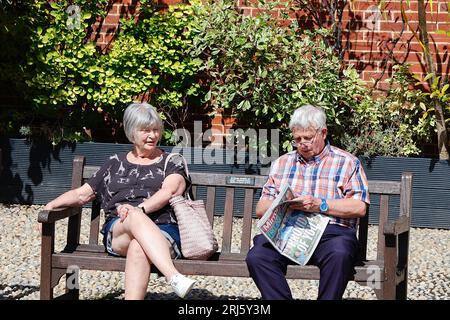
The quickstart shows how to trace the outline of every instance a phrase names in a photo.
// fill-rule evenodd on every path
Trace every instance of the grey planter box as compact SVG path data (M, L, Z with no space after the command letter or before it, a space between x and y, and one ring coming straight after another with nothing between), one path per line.
M58 195L70 188L73 155L86 155L88 165L100 165L113 153L130 151L131 144L91 143L67 144L53 148L50 143L39 143L31 144L23 139L0 139L0 146L3 156L2 164L4 169L0 174L0 203L44 204ZM362 163L369 180L400 180L401 172L408 171L413 172L413 198L412 227L422 227L450 229L450 166L448 162L425 158L402 158L376 157L371 159L361 158ZM259 174L261 168L257 166L222 164L209 165L202 163L201 150L191 150L191 163L188 168L192 171L208 172L212 170L222 173ZM225 190L220 190L217 195L216 213L221 214L224 206L219 204L225 197ZM243 202L243 193L236 191L235 211L239 212ZM399 198L392 197L390 204L390 212L394 213L398 212ZM380 200L375 197L371 199L371 212L377 212ZM378 224L378 216L369 214L369 223ZM198 189L198 198L206 196L206 190ZM161 147L169 152L172 147ZM260 195L255 194L255 203Z
M413 187L412 196L413 200L412 217L412 226L420 227L439 228L450 229L450 199L449 195L450 187L450 163L447 161L440 161L436 159L424 158L410 158L376 157L371 159L365 158L361 158L365 171L369 180L400 180L401 172L408 171L413 173ZM399 200L394 198L390 206L390 212L398 212ZM372 205L378 208L378 199L373 199ZM372 218L369 215L369 222L373 222Z

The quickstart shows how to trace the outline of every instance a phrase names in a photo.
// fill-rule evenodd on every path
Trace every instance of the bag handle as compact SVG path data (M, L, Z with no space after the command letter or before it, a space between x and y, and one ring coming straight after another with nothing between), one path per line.
M164 171L164 179L166 176L166 169L169 161L172 157L176 155L180 156L183 161L185 171L187 179L190 181L189 185L184 192L186 196L189 200L192 200L191 196L192 184L191 179L189 175L189 172L186 160L181 154L177 153L169 153L165 161L164 168L163 173Z

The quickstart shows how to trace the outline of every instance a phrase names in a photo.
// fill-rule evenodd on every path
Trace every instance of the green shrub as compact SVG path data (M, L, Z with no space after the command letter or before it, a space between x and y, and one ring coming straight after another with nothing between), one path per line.
M26 65L21 69L13 70L21 75L16 80L17 87L31 106L29 117L16 124L15 130L35 136L39 134L45 135L56 143L61 140L74 140L87 139L85 129L95 132L102 129L110 131L105 134L111 140L112 132L119 132L124 109L131 102L147 94L152 104L160 111L171 128L183 122L201 89L197 82L198 69L201 61L186 54L186 49L191 41L192 7L186 4L172 6L166 11L157 11L151 1L140 1L141 11L139 19L121 19L120 31L110 49L103 52L91 39L90 28L98 18L106 15L107 0L93 1L84 0L51 2L40 0L26 4L27 10L22 10L19 14L27 35L27 46L25 51ZM75 7L78 11L68 10Z
M348 132L344 136L343 143L349 151L359 155L372 156L376 155L389 156L406 156L419 155L421 151L420 146L425 142L430 141L434 125L434 116L428 114L426 105L430 102L422 91L413 88L415 80L410 76L407 65L396 65L393 69L393 74L389 81L390 89L383 95L373 98L373 93L368 89L365 97L353 112L351 125Z
M201 68L210 78L210 89L205 98L207 102L238 118L244 125L256 128L280 128L282 135L283 149L290 149L290 138L287 126L289 117L296 108L304 104L313 104L325 107L334 141L339 144L345 128L349 125L350 110L356 106L363 90L363 85L354 69L349 68L341 72L342 67L338 58L322 39L327 30L319 30L313 33L299 30L294 22L289 28L281 27L276 19L266 12L270 9L270 3L258 16L246 16L234 8L234 0L218 0L197 8L197 20L192 52L193 56L201 56L205 63Z

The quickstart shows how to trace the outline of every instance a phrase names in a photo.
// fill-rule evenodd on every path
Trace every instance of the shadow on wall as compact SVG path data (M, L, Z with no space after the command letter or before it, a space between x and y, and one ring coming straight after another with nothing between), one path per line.
M13 173L14 169L17 168L17 164L13 164L11 152L12 148L10 141L7 139L2 139L1 143L2 155L2 167L5 169L0 172L1 183L0 186L0 200L3 202L12 203L31 204L33 200L33 193L30 185L24 185L23 181L18 173ZM23 189L28 196L24 197L22 195Z
M41 186L46 184L45 177L51 176L52 172L52 161L61 162L60 155L61 148L67 147L69 145L63 145L55 147L49 142L43 142L35 143L22 139L0 139L0 149L2 150L1 159L1 166L4 170L0 170L0 201L6 203L33 204L35 199L36 186ZM70 183L70 178L66 183Z

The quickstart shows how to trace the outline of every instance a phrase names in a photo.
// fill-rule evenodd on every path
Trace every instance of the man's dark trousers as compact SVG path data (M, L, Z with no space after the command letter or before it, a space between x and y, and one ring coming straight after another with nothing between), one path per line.
M316 249L308 264L317 265L320 269L320 278L318 300L340 300L346 288L348 281L354 270L354 265L358 251L358 243L355 230L334 224L328 224ZM263 299L271 300L292 299L292 294L285 277L287 266L295 263L277 252L263 235L258 235L254 237L254 245L248 253L246 260L250 274L261 293Z

